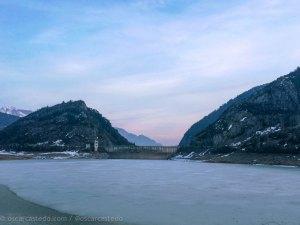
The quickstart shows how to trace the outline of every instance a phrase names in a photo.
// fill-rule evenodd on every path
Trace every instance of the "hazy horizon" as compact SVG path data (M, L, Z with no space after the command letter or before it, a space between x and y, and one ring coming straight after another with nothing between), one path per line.
M18 0L0 0L0 73L2 94L0 100L0 106L9 105L24 109L35 110L44 106L57 104L66 101L83 99L89 107L94 108L111 121L114 126L123 128L130 132L146 135L165 145L177 145L184 133L191 125L230 99L255 86L269 82L296 69L300 64L300 43L298 39L300 32L300 2L296 0L257 0L245 1L233 0L222 2L188 0L110 1L59 1L29 0L25 2Z

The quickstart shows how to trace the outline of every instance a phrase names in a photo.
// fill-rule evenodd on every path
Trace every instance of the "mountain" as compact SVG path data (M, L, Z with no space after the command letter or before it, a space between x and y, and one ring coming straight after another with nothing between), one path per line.
M236 152L267 153L300 153L300 68L268 84L261 86L243 94L238 97L245 96L237 101L236 99L226 104L226 109L220 111L218 116L214 117L209 115L212 119L209 125L201 129L197 133L194 132L189 143L180 150L190 152L204 152L213 153ZM205 124L202 119L198 124Z
M128 132L125 130L121 128L116 128L120 134L124 137L130 142L136 144L138 146L162 146L161 144L156 142L156 141L150 138L143 135L138 135Z
M16 121L20 118L19 117L7 114L0 112L0 130Z
M251 96L258 91L264 87L264 85L263 85L251 89L243 93L235 98L230 100L226 103L221 106L216 110L206 116L202 119L191 126L184 135L182 139L179 144L180 147L186 147L190 146L191 142L192 142L196 135L205 129L210 125L217 121L220 117L227 109L233 105L243 101Z
M110 122L97 111L87 107L83 101L69 101L50 107L46 107L32 113L25 117L21 118L12 124L0 131L0 145L4 148L11 148L15 150L40 150L44 151L59 150L81 150L85 149L87 144L92 144L97 137L99 138L99 143L100 147L115 145L131 145L128 141L118 133L118 131L112 127Z
M29 110L20 109L14 108L16 107L6 107L4 106L0 108L0 112L7 114L13 115L19 117L23 117L33 112Z

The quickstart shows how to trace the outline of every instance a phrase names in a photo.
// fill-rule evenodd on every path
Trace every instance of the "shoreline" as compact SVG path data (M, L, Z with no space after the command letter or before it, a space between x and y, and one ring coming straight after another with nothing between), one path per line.
M47 225L91 225L126 224L122 222L111 221L111 218L105 217L84 217L61 212L26 200L20 197L14 192L10 190L7 186L0 184L0 225L41 225L39 224Z
M114 157L110 156L106 153L85 153L72 151L66 152L45 152L41 153L25 152L8 152L0 151L0 161L19 160L66 160L70 159L74 160L79 159L121 159L128 160L132 159L149 160L169 160L184 159L188 160L201 161L207 163L218 163L235 164L258 165L288 166L291 167L300 167L300 154L286 154L264 153L245 153L237 152L218 154L214 154L206 153L208 154L198 153L193 152L191 153L179 153L172 157L168 157L158 158L151 155L148 158L148 155L142 155L141 157L137 157L136 154L131 157L130 158L128 154L124 155L120 155L120 157Z
M233 164L256 165L282 166L296 167L300 167L300 154L274 154L268 153L270 154L262 153L246 153L234 152L227 154L202 154L192 153L175 157L174 159L184 159L197 161L201 161L207 163L218 163Z

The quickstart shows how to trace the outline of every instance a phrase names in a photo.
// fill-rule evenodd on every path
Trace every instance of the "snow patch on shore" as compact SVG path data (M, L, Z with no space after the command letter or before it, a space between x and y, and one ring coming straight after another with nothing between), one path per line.
M1 150L0 153L0 155L11 156L15 156L24 157L29 156L34 159L62 159L81 158L87 158L91 156L91 154L86 152L71 151L55 152L42 152L38 153L22 152L9 151Z
M192 152L187 155L181 155L183 154L177 155L171 159L190 159L194 156L195 152Z
M54 141L52 146L64 147L65 145L61 139Z

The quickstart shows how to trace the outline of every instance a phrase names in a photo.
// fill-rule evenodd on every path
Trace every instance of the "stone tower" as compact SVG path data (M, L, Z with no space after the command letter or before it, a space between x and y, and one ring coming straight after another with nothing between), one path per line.
M99 137L97 137L94 142L94 151L97 152L98 152L99 143L98 138Z

